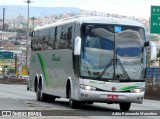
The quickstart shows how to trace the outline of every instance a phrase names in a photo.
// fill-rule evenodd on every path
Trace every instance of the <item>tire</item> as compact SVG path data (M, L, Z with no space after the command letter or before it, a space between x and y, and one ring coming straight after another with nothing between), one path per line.
M45 102L47 101L47 97L46 94L42 93L41 92L40 101Z
M119 106L120 106L120 110L123 111L129 111L131 104L132 103L120 103Z
M42 92L42 86L41 82L38 86L37 84L37 101L40 101L45 102L47 100L47 96Z
M38 83L36 86L36 95L37 101L40 101L40 91Z
M72 108L77 108L78 106L78 105L77 101L73 100L71 97L71 89L69 92L69 106Z

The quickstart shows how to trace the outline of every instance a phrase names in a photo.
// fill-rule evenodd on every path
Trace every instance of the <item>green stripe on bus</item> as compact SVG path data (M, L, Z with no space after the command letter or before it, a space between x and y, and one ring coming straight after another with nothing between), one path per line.
M44 59L42 55L38 53L37 53L39 61L40 61L42 72L44 77L45 83L46 81L47 86L49 86L49 81L48 74L46 70L46 64Z
M119 89L122 90L128 90L140 87L138 86L126 86Z

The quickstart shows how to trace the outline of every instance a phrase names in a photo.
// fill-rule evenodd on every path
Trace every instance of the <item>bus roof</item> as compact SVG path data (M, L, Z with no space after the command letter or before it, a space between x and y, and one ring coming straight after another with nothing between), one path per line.
M34 29L34 31L41 30L41 29L50 28L56 26L63 25L68 23L79 22L80 24L85 23L95 23L102 24L100 23L105 24L110 24L125 25L134 26L143 27L143 25L139 22L133 20L121 18L105 17L93 16L89 16L91 17L81 17L72 19L62 20L59 21L55 23L42 26L39 26Z

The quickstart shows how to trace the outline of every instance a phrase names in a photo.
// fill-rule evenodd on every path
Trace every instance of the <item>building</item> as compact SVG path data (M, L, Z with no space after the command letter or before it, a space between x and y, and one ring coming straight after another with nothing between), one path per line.
M8 39L9 38L5 35L1 33L0 34L0 42L7 41Z

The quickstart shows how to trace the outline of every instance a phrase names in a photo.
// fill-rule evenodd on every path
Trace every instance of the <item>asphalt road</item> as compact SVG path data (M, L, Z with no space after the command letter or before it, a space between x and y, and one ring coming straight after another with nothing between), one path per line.
M110 116L110 118L117 119L123 119L134 118L132 119L139 118L146 119L160 118L157 116L153 116L155 113L150 116L136 116L136 114L137 110L140 110L145 113L146 113L144 110L148 111L147 113L149 113L153 111L153 110L157 110L158 115L160 112L160 101L146 100L144 100L143 104L132 104L131 108L129 113L125 113L126 115L129 114L133 114L134 112L134 116L119 116L123 114L121 112L119 113L119 105L117 104L109 104L111 105L104 103L95 103L92 105L82 105L77 109L71 109L69 106L68 100L63 98L57 99L54 103L50 102L42 102L36 101L36 95L34 92L26 90L26 85L3 84L2 84L0 84L0 110L2 110L0 113L5 110L10 111L18 110L21 116L16 116L14 117L0 116L0 119L17 119L21 118L32 119L49 119L53 118L72 119L83 119L85 118L90 119L94 118L95 119L105 119ZM40 114L36 117L31 117L33 116L27 117L20 117L25 116L26 112L28 114L27 110L36 112L39 111L37 114ZM48 115L51 114L55 116L39 116L42 114L40 113ZM138 115L139 114L141 113L138 111ZM25 112L23 114L22 110L23 111ZM114 115L118 114L117 115L117 116ZM116 112L118 113L114 113L115 112Z

